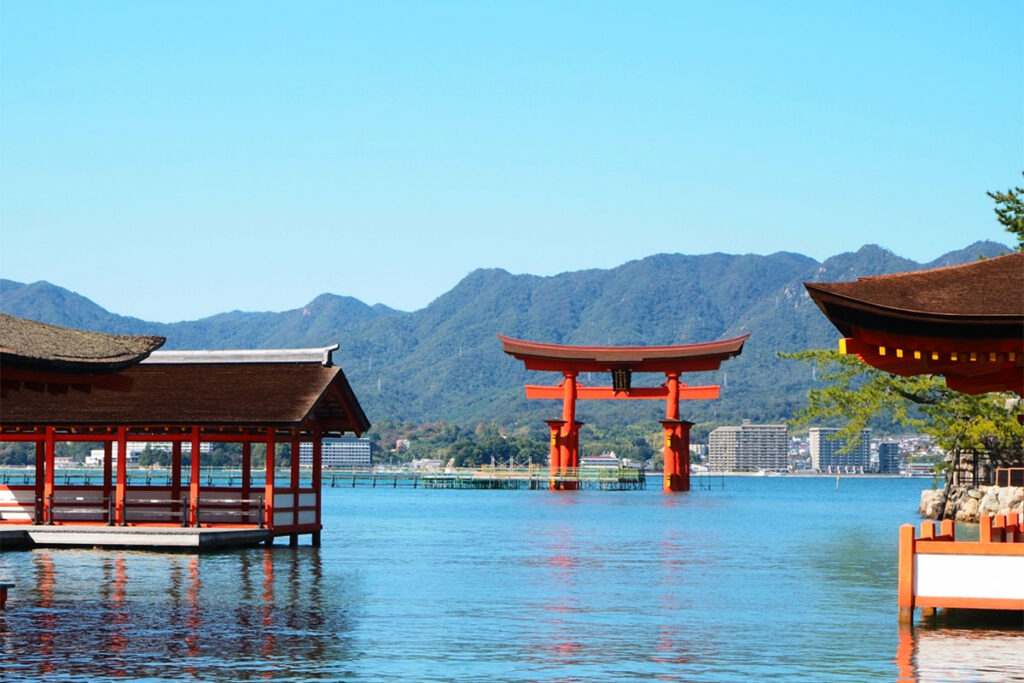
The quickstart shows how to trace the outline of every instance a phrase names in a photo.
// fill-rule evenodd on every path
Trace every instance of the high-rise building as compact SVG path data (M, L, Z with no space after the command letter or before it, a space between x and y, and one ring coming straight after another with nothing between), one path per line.
M878 446L879 472L892 474L900 472L900 460L899 447L898 443L890 441L881 442Z
M323 468L341 468L368 467L372 466L370 439L347 436L338 438L322 438L321 456ZM312 465L312 443L303 441L300 445L300 465Z
M864 472L870 468L870 447L871 429L865 429L861 431L860 440L857 446L849 452L843 453L839 452L847 446L845 439L828 438L838 433L839 428L823 427L814 427L809 430L809 448L811 456L812 468L822 472Z
M788 465L788 449L789 441L785 425L772 424L766 425L754 425L748 420L744 420L741 426L728 426L716 428L709 434L708 461L709 469L715 471L755 471L759 470L772 471L786 470Z

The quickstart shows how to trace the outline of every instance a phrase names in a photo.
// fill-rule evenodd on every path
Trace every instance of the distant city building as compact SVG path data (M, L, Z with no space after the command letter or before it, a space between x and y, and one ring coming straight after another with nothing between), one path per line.
M900 464L899 443L891 441L879 442L878 449L879 472L885 474L894 474L900 472Z
M754 425L748 420L744 420L741 426L728 426L716 428L709 434L708 455L708 468L713 471L755 471L759 470L772 471L787 470L789 441L785 424Z
M126 451L126 465L134 465L138 463L139 455L148 448L150 452L158 451L171 453L173 449L173 442L136 442L128 441ZM104 449L91 449L89 454L85 459L85 466L102 466L104 461ZM213 444L208 442L200 442L200 454L211 454ZM191 456L191 441L182 441L181 450L183 456ZM118 453L118 444L115 440L112 444L112 458L116 470L116 465Z
M609 452L594 456L583 456L580 460L580 468L585 469L615 469L619 468L621 464L619 459L614 452Z
M870 451L871 429L862 430L859 444L850 452L839 453L847 444L844 439L829 438L839 432L839 428L821 427L814 427L809 430L809 446L812 468L821 472L863 472L871 468Z
M372 463L370 440L366 438L348 437L322 439L321 457L323 468L338 468L371 467ZM300 446L300 465L312 465L312 443L302 442Z

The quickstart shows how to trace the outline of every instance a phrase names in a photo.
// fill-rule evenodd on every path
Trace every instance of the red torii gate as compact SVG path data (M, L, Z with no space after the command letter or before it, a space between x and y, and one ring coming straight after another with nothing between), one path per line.
M661 421L665 432L663 490L668 491L686 491L690 490L689 433L692 423L680 419L679 399L718 399L718 385L690 387L678 381L682 372L715 371L725 360L739 355L749 335L714 342L669 346L572 346L523 341L498 334L504 352L522 361L528 370L561 372L565 380L556 386L526 385L526 397L532 399L563 399L562 419L546 420L551 432L550 473L550 489L576 489L576 482L559 480L559 475L579 466L579 429L583 424L575 420L575 403L577 399L666 399L665 419ZM632 372L663 372L668 380L659 387L631 387ZM613 383L611 387L585 387L575 380L580 372L610 372Z

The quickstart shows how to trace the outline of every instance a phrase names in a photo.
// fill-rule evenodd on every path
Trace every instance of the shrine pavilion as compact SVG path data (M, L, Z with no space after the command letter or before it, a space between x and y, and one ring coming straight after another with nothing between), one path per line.
M956 266L863 278L852 282L804 283L811 297L843 336L839 350L883 371L903 376L923 374L943 375L949 388L964 393L1013 392L1019 398L1024 392L1024 253L1015 253ZM911 524L900 529L898 602L901 622L911 623L914 609L956 608L1024 610L1024 510L1004 515L982 515L978 542L957 541L954 520L943 520L937 534L934 522L923 522L920 538ZM1017 470L1004 472L1007 485Z
M321 438L346 432L362 434L370 425L341 368L332 363L335 348L240 351L157 351L165 340L159 337L102 334L71 329L0 315L0 442L32 443L36 447L34 484L0 483L0 532L18 525L38 544L134 545L142 530L160 531L150 546L267 542L286 535L294 545L300 534L310 534L313 545L319 545L321 528ZM87 442L103 446L103 480L97 484L60 485L55 476L55 449L59 442ZM128 486L128 442L169 443L171 465L166 485ZM241 450L241 473L239 485L202 485L203 444L238 444ZM308 486L301 486L299 451L302 443L311 443L312 465ZM266 453L261 482L255 479L252 464L254 443ZM275 460L282 450L290 455L286 480L276 480ZM188 445L189 463L183 468L183 445Z

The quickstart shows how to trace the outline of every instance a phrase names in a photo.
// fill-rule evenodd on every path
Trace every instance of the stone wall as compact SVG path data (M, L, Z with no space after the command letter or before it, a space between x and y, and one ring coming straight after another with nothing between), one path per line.
M952 519L965 522L978 522L981 514L995 515L1016 512L1024 512L1024 487L1007 487L985 486L974 487L962 486L953 486L948 489L927 490L922 491L919 510L922 517L929 519Z

